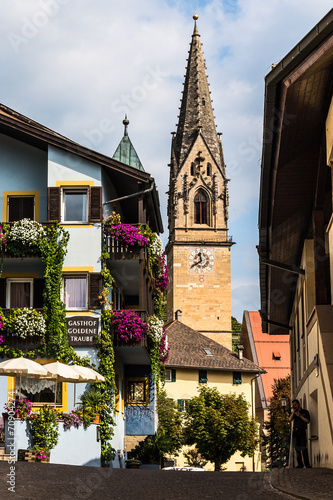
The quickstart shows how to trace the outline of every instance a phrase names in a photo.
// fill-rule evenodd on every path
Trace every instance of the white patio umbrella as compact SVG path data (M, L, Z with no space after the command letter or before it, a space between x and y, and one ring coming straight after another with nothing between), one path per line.
M77 365L71 365L71 369L72 367L81 377L83 379L78 382L82 382L91 383L100 382L104 382L105 380L104 376L103 376L95 370L91 368Z
M19 376L19 395L21 395L21 379L22 375L29 378L46 378L51 376L51 373L45 367L45 365L42 365L32 360L22 357L17 358L12 358L7 360L0 363L0 376Z
M81 376L81 380L77 381L80 383L93 383L104 382L105 380L104 376L103 376L99 373L91 368L77 365L71 365L71 369L72 368ZM76 385L75 383L74 390L74 406L76 403L75 404L76 397Z
M70 366L66 364L57 361L43 365L51 374L49 378L55 379L55 397L54 408L56 405L56 400L57 382L77 382L84 381L77 371L76 371Z

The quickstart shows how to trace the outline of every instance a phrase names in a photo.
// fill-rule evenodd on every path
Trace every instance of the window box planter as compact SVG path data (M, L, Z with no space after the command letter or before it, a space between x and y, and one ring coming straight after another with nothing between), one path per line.
M40 453L36 450L27 450L19 449L18 452L18 461L34 462L49 463L50 461L50 452L44 452L47 458L40 460L37 458L37 454Z

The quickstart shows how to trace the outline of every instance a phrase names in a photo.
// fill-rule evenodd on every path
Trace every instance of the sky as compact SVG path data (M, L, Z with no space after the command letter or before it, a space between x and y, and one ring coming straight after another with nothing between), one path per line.
M166 213L171 141L171 132L175 132L188 51L193 29L193 16L195 9L199 17L197 24L203 46L218 132L223 132L222 140L229 184L229 233L236 243L231 250L232 315L242 322L243 310L259 309L259 284L257 246L258 242L258 213L264 96L264 80L272 65L280 60L307 34L332 7L331 0L190 0L76 0L0 0L0 102L78 143L109 156L113 155L123 135L123 120L126 112L129 120L129 136L146 171L154 177L159 192L164 229L162 240L165 245L168 238Z

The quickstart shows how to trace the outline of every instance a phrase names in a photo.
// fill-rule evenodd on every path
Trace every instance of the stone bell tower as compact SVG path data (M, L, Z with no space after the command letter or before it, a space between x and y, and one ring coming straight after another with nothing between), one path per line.
M171 149L170 177L168 199L168 217L169 239L166 251L169 270L169 285L167 299L168 322L174 320L177 312L181 311L183 323L215 341L231 349L232 344L231 323L231 293L230 248L233 243L228 240L228 190L221 138L216 129L202 48L196 22L199 17L195 14L193 18L195 22L188 59L177 130L173 135Z

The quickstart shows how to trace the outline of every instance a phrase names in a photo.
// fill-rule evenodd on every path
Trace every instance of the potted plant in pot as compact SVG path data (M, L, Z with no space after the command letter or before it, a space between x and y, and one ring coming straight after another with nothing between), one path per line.
M135 459L128 459L126 460L125 461L127 470L128 469L139 469L142 464L143 463L139 460Z
M31 413L33 404L27 399L25 398L18 398L14 400L13 400L6 405L4 407L6 411L10 413L13 412L15 413L15 418L26 419Z
M107 411L108 408L103 394L100 391L100 390L94 387L91 387L83 393L80 397L79 411L82 411L83 417L83 422L85 426L89 426L92 423L99 423L99 419L100 413Z

